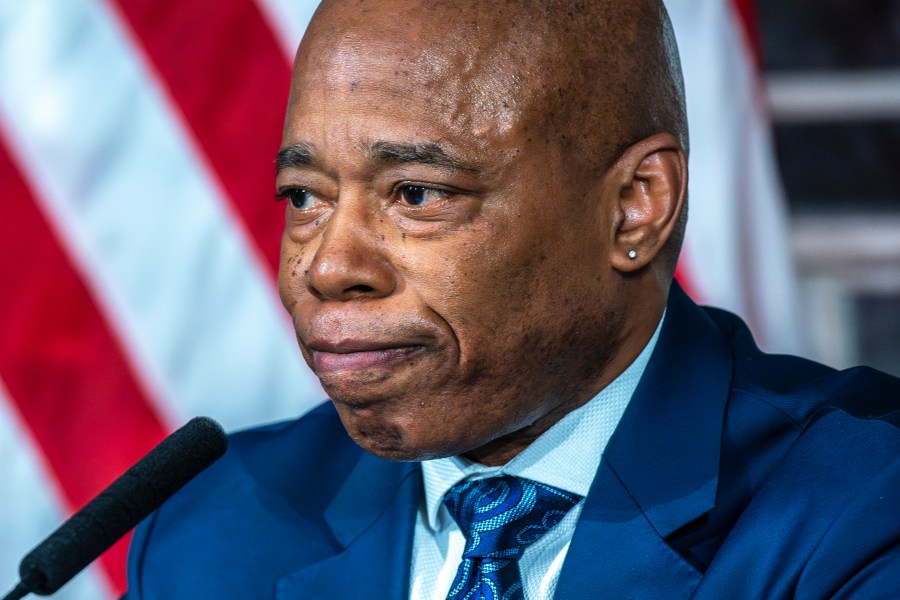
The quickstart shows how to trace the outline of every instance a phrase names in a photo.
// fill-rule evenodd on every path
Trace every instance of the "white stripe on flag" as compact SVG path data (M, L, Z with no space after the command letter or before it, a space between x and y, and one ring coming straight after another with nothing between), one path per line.
M319 0L256 0L264 17L277 36L279 44L291 63L292 63L298 45L312 16L319 4Z
M707 138L712 128L721 128L712 139L733 140L738 134L738 119L733 118L732 107L720 101L732 93L725 87L730 83L727 74L733 69L746 70L735 47L734 31L723 26L726 21L726 0L666 0L674 26L682 60L688 104L688 120L692 140L690 160L689 205L690 216L683 258L691 268L690 274L702 300L741 312L743 303L740 292L740 274L735 268L739 261L738 248L731 225L736 223L737 211L733 186L737 166L731 153L712 144ZM701 227L704 223L718 224L717 231L707 231ZM740 75L737 79L738 86L746 78Z
M4 594L13 588L18 580L18 565L24 555L61 524L65 515L60 493L53 494L56 487L49 470L41 460L42 454L27 434L27 428L18 415L4 385L0 380L0 455L3 461L3 483L0 487L0 505L5 523L0 536L0 594ZM99 600L113 596L100 567L96 565L86 570L53 597L57 600Z
M229 428L296 415L320 401L323 395L302 361L272 284L261 271L242 229L234 224L229 202L148 68L107 4L94 0L6 0L0 12L0 116L31 187L106 314L115 325L149 391L161 401L160 411L173 425L194 414L209 414Z

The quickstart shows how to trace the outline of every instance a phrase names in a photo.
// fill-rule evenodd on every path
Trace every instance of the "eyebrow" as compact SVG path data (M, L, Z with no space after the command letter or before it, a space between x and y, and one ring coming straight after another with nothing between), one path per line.
M315 150L313 145L306 143L298 143L281 149L278 153L275 161L277 172L290 167L306 166L314 164L316 160Z
M466 164L448 154L439 144L433 142L409 143L382 141L377 141L368 146L368 153L375 162L386 164L400 164L413 163L429 165L448 170L459 171L474 174L480 173L480 169L474 166Z
M365 151L373 162L389 165L412 164L423 164L447 170L458 171L473 174L478 174L482 171L475 166L466 164L452 156L437 143L431 142L410 143L386 141L377 141L365 146ZM284 148L278 152L275 163L278 171L288 168L315 165L318 161L315 148L311 143L301 142Z

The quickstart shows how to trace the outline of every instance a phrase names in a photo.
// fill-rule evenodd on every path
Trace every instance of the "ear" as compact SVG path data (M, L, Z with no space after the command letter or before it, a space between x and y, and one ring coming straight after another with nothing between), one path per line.
M685 207L688 175L687 162L683 148L672 134L662 133L647 138L628 148L613 167L607 172L608 192L612 202L608 204L614 212L610 262L613 268L622 273L632 273L649 265L660 255L675 231L681 214Z

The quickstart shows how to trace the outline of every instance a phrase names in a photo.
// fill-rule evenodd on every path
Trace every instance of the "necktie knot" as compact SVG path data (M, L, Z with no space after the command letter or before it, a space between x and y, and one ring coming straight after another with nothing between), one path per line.
M444 504L466 537L463 561L448 598L491 598L495 596L484 592L489 589L521 589L517 561L524 549L554 527L582 497L539 482L512 476L502 476L456 484L444 496ZM503 594L496 597L507 597Z

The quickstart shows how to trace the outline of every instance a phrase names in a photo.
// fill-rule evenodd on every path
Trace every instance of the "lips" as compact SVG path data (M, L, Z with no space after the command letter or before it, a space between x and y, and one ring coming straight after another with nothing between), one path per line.
M353 340L334 343L325 341L318 341L308 344L318 374L342 371L357 371L391 367L407 361L415 354L425 349L423 345L412 343L387 342L368 340Z

